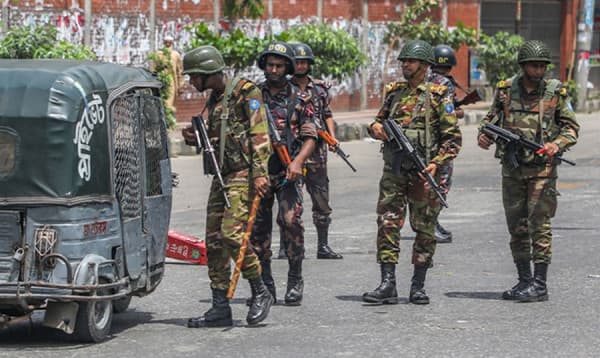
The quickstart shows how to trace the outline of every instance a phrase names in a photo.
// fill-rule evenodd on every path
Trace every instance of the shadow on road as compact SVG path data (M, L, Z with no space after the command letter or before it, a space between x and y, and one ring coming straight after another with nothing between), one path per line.
M500 300L502 300L502 292L491 292L482 291L478 292L448 292L444 295L451 298L460 298L477 299Z
M362 295L339 295L334 297L339 300L344 301L360 302L365 304L362 305L367 306L378 306L382 304L373 303L369 303L363 302L362 297ZM407 298L399 298L399 302L400 304L409 302Z

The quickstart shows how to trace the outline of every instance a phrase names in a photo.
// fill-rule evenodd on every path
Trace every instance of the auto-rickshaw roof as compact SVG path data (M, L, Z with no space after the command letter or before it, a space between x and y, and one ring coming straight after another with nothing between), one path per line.
M162 85L153 75L144 69L100 62L65 60L0 60L0 158L0 202L35 200L66 201L70 203L96 197L110 197L113 193L110 175L112 165L110 161L111 156L110 131L111 125L110 104L113 98L135 88L158 88Z

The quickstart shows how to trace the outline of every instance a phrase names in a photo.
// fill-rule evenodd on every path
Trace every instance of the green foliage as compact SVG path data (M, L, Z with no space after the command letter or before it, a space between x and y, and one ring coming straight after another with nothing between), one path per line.
M263 0L224 0L224 16L231 19L238 18L259 18L263 16L264 10Z
M520 69L517 59L518 50L525 41L520 35L512 35L506 32L498 32L492 36L487 35L482 33L477 48L476 46L479 57L479 65L485 72L488 80L493 87L499 81L508 78L518 73Z
M244 69L253 65L255 60L260 52L266 45L268 41L257 38L248 38L245 33L239 29L237 29L227 34L222 36L218 33L212 32L205 23L199 23L194 30L195 36L191 41L189 49L204 45L212 45L222 53L225 63L230 67L237 71Z
M433 46L440 44L444 44L448 45L456 50L463 44L473 47L476 43L476 29L467 27L462 22L457 22L456 28L452 31L448 31L438 22L433 20L427 16L432 10L439 7L439 0L416 0L413 4L404 8L399 22L392 22L387 25L388 32L383 39L389 44L390 48L397 49L401 39L407 40L420 39L428 42Z
M84 46L72 44L65 40L60 41L56 39L57 31L54 27L48 26L38 26L36 27L27 26L14 29L7 33L6 37L0 40L0 58L23 59L33 58L38 59L46 58L61 59L74 59L79 60L92 59L96 59L96 56L92 49Z
M577 82L574 80L568 80L564 82L563 83L563 84L567 91L567 95L569 98L574 108L577 109L578 101L578 89Z
M277 40L287 42L305 42L312 48L317 61L313 68L313 74L317 77L328 75L338 79L353 73L366 63L366 55L360 51L357 41L346 32L335 30L326 25L298 25L274 37L270 35L264 39L248 37L245 33L238 29L223 35L211 31L205 23L200 23L194 27L195 37L191 39L190 49L203 45L211 45L215 47L222 53L225 63L236 71L240 71L253 65L255 61L270 41Z
M171 62L170 61L170 51L167 47L163 49L149 54L148 58L151 63L151 71L156 75L158 79L163 85L160 90L160 96L163 102L163 106L165 111L165 115L168 129L174 129L176 125L176 119L175 114L171 108L167 104L167 100L174 80L172 76L173 71Z
M367 63L367 57L360 49L356 40L346 31L335 30L327 25L320 24L318 25L305 25L295 26L289 29L288 33L289 37L286 41L291 42L302 42L307 44L312 48L315 59L315 63L312 67L312 74L316 77L321 78L328 75L338 79L356 72L359 68Z

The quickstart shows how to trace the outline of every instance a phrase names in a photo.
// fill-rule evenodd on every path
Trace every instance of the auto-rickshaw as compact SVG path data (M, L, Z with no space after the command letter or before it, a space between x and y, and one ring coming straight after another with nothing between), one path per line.
M109 336L113 314L126 310L132 297L148 295L157 287L164 275L166 243L171 210L172 184L164 110L159 94L161 83L150 73L143 69L104 63L61 60L0 60L0 328L30 316L36 310L44 310L44 325L76 334L81 341L98 342Z

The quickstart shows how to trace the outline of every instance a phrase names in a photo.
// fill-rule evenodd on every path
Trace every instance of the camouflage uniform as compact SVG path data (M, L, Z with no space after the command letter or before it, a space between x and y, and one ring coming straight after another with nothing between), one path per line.
M502 185L503 201L508 228L511 237L510 244L512 255L515 262L523 261L547 264L551 262L552 252L551 248L552 238L550 219L555 215L558 192L556 188L557 170L557 162L524 149L517 152L518 168L513 168L505 158L506 149L502 144L497 144L495 156L501 160L502 168ZM522 75L518 75L509 80L499 82L496 95L490 111L482 121L481 126L494 121L498 116L497 125L520 134L531 140L540 143L555 142L561 151L567 150L577 142L579 126L568 100L566 90L557 80L542 80L538 89L528 94L521 85ZM500 97L501 92L509 96L506 110ZM540 102L544 111L541 123L539 117ZM508 117L503 116L508 111Z
M313 153L306 162L306 174L303 181L310 196L312 201L312 215L314 224L318 230L328 230L331 221L330 217L332 210L329 204L329 179L327 173L327 143L319 138L317 145ZM319 120L323 128L328 128L324 120L332 117L332 112L329 106L330 100L328 90L330 85L320 80L315 80L309 77L309 81L305 90L302 95L310 98L315 111L315 120Z
M303 212L303 198L300 181L290 182L284 181L286 169L274 152L269 159L269 167L270 189L263 198L256 218L251 241L261 261L270 263L272 255L271 246L272 238L272 209L276 195L279 206L277 217L277 222L280 227L290 264L303 261L304 255L304 229L301 217ZM298 104L301 98L298 88L289 83L285 88L274 96L269 93L268 84L265 82L260 85L264 101L268 106L276 125L283 140L290 144L290 154L293 159L301 147L304 138L312 138L316 139L317 135L310 103ZM288 111L290 107L293 111L288 122ZM295 105L289 101L295 101Z
M434 192L424 188L424 181L418 176L412 163L401 156L397 149L388 142L383 145L384 161L383 174L380 181L377 209L377 257L378 263L397 263L400 250L400 231L404 224L407 203L409 208L411 228L417 233L413 246L412 263L417 267L432 267L436 243L434 236L434 228L441 205ZM423 153L427 150L425 163L435 163L441 166L454 159L460 150L462 140L451 101L444 86L423 82L416 89L411 89L406 82L396 82L388 85L384 103L375 118L375 122L381 122L389 117L396 121L402 128L414 147ZM426 117L429 110L430 116L429 123L426 125ZM429 135L425 133L425 127L429 126ZM425 139L429 136L429 142L426 146ZM426 108L429 101L431 108Z
M229 287L231 259L236 260L248 220L254 177L267 177L267 164L271 151L265 112L261 92L257 86L250 81L242 79L234 86L230 101L230 110L224 137L226 141L222 169L222 173L226 188L225 192L231 203L231 208L226 208L223 196L216 178L213 180L207 206L206 236L208 259L208 270L212 288L225 290ZM207 124L208 133L220 163L219 150L222 122L221 117L224 105L224 94L216 95L213 91L207 105L209 113ZM250 280L259 277L260 265L256 255L250 248L246 253L242 268L243 277Z

